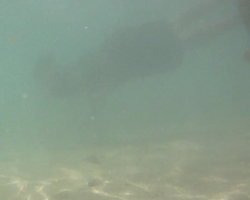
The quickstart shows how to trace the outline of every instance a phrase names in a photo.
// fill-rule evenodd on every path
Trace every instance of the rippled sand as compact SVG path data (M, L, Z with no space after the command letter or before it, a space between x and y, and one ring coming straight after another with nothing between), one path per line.
M189 140L168 140L158 143L154 143L149 141L142 144L132 144L124 142L120 145L106 147L98 145L78 150L59 151L50 152L50 154L41 154L34 156L24 154L10 158L1 159L0 167L1 171L0 178L0 200L65 200L100 199L137 200L166 199L204 199L248 200L250 193L250 158L246 143L234 142L233 138L226 141L220 141L212 146L212 142Z

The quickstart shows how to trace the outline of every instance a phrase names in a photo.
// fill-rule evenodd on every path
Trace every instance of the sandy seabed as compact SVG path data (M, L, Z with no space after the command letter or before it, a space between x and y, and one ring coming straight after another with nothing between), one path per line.
M155 199L159 200L163 199L184 200L188 199L195 200L217 199L234 200L248 200L250 193L250 157L247 142L232 138L224 141L218 139L213 142L204 140L202 141L182 139L163 140L157 142L129 143L124 142L119 145L99 145L78 149L63 151L55 151L44 154L34 154L35 156L20 155L15 157L2 159L0 166L0 200L80 200L85 199L90 200L94 199L107 200L148 200Z

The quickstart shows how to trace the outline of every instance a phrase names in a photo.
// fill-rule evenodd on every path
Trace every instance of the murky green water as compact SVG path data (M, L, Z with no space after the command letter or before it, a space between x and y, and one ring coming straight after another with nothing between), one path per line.
M188 4L182 1L120 1L56 0L34 1L0 0L0 83L0 200L31 200L134 199L207 199L244 200L249 198L250 176L249 166L250 116L250 72L249 63L243 59L245 49L249 44L249 36L242 24L205 45L195 48L182 49L182 42L177 43L172 27L179 13L184 9L199 2L193 0ZM219 7L198 21L212 21L238 13L236 6L232 4ZM163 20L171 28L170 34L166 36L166 43L175 48L165 48L165 43L158 39L166 28L156 25L157 35L146 26L142 29L148 33L146 38L138 25ZM165 60L158 54L160 49L174 55ZM136 60L146 55L147 59ZM148 62L157 57L157 62ZM145 65L148 71L142 70ZM136 44L136 48L130 47Z

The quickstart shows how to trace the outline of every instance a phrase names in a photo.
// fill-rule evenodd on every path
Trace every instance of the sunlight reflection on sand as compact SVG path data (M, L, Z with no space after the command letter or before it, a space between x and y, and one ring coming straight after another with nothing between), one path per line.
M140 145L126 145L114 148L90 148L83 151L73 151L66 153L56 153L49 158L41 157L40 163L42 167L38 168L39 162L39 158L35 158L38 165L31 164L33 158L27 159L21 159L17 162L5 161L17 166L9 169L9 174L6 168L2 171L0 178L0 194L1 200L69 200L92 199L118 199L123 200L136 199L201 199L248 200L249 191L249 179L247 177L250 173L247 163L232 165L237 157L229 157L225 152L224 160L220 159L210 150L205 146L192 141L177 140L155 145L150 144ZM4 161L0 167L4 168ZM15 174L12 168L16 169Z

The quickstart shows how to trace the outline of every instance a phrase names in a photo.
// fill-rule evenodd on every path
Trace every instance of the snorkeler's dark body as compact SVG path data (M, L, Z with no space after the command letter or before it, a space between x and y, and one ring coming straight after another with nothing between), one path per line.
M78 93L82 93L87 97L91 99L104 94L113 89L122 85L127 81L157 74L165 73L172 69L178 68L181 64L186 50L194 48L208 43L224 33L235 28L240 22L238 16L233 16L229 19L216 21L216 23L207 24L201 27L197 27L188 34L181 34L189 24L195 22L206 12L210 12L214 5L229 1L225 0L218 1L214 0L200 4L191 9L183 13L181 18L175 22L180 25L175 29L165 21L158 21L148 22L134 26L121 28L117 30L108 38L99 51L84 55L84 61L79 66L75 68L76 72L72 73L58 73L61 75L53 76L50 72L55 70L48 70L45 62L44 70L50 73L43 73L37 76L41 83L45 83L46 89L55 95L62 96L70 96ZM239 9L244 23L249 28L249 0L238 0ZM40 63L39 68L44 67ZM74 78L74 74L77 74L77 78Z
M57 69L57 65L50 63L52 61L44 62L40 62L37 68L43 68L45 72L40 69L35 71L37 71L39 75L37 75L40 83L45 82L46 89L50 89L48 84L51 84L51 92L55 95L62 96L63 88L65 88L65 97L73 91L78 92L82 92L89 98L95 97L113 89L123 84L129 80L165 73L170 70L177 68L182 65L184 54L182 42L171 26L165 21L156 21L152 22L148 22L134 26L124 27L115 31L103 44L99 51L84 55L83 62L76 68L78 76L82 77L78 81L78 86L70 82L72 76L70 72L67 80L64 73L55 73L58 76L52 77L51 72L57 72L59 69L47 70L51 67ZM55 86L58 86L58 92L55 92ZM75 85L76 89L71 88ZM69 88L70 92L66 92ZM64 85L60 83L65 82Z
M164 73L169 70L180 66L182 63L184 55L182 44L178 36L170 25L165 21L156 21L152 22L147 22L142 24L129 27L125 27L113 33L110 39L106 42L102 51L105 53L108 60L113 67L110 71L110 73L114 72L114 75L120 74L122 76L119 78L135 78L148 76L156 74Z

